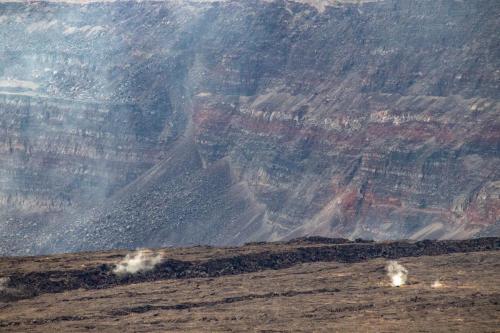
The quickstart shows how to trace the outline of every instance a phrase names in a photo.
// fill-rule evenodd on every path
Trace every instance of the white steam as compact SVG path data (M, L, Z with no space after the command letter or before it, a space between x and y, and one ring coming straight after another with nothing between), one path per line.
M391 285L394 287L399 287L405 284L407 280L408 274L408 270L403 266L396 261L391 261L387 264L386 268L387 274L389 277L391 281Z
M131 254L127 254L125 258L117 264L113 271L116 275L134 274L138 272L142 272L151 270L158 264L163 260L161 254L157 253L147 250L140 250L135 253Z
M442 288L444 286L440 281L439 279L435 281L431 284L431 288Z

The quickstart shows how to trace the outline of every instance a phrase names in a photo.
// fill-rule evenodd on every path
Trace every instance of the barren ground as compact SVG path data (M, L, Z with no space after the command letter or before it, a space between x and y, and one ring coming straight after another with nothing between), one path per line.
M408 284L400 288L391 287L384 269L388 259L378 258L355 263L325 262L299 263L288 268L259 270L255 272L204 278L163 279L130 284L119 284L99 289L78 289L55 293L41 293L36 297L0 303L0 332L78 332L82 331L111 332L251 331L266 332L300 331L351 332L498 332L500 325L500 285L497 280L500 273L500 251L490 251L401 258L398 260L410 271ZM111 264L120 260L126 252L111 252L76 254L42 257L0 259L0 276L55 270L73 270L102 263ZM164 250L169 257L181 260L205 260L209 258L236 256L242 253L255 253L264 250L297 250L297 246L282 244L271 245L267 244L228 249L198 248L172 250ZM439 288L432 288L431 284L438 279L443 285Z

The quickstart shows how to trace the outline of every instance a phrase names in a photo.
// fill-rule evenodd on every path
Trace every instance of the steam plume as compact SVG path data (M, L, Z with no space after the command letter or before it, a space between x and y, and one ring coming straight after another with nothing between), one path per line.
M431 284L431 288L442 288L444 286L440 281L439 279L435 281Z
M406 282L408 274L408 270L403 266L396 261L391 261L387 264L386 268L387 274L391 280L391 285L394 287L398 287L404 285Z
M157 264L161 262L162 258L161 254L157 253L147 250L140 250L133 254L127 254L125 258L117 264L113 272L118 275L130 274L134 274L138 272L142 272L152 270Z

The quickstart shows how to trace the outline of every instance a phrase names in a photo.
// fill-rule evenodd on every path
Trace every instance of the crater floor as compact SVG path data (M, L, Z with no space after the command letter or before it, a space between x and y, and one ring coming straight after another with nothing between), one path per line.
M494 249L477 252L398 258L399 262L409 270L407 286L391 287L385 271L386 258L377 258L354 263L342 263L337 261L305 262L281 269L266 269L248 273L238 273L216 277L163 279L113 285L100 289L78 289L55 293L45 293L30 299L0 303L0 327L2 332L170 332L197 331L316 332L496 332L500 326L500 287L498 280L500 269L500 253ZM0 275L28 274L35 272L50 272L56 269L68 272L102 264L108 265L120 261L125 251L106 252L23 258L0 258ZM358 245L352 243L340 245L308 244L298 242L294 244L257 244L239 248L198 248L161 250L168 258L188 262L202 262L215 259L232 258L234 262L242 262L242 256L251 254L260 255L279 252L298 253L312 247L339 246L347 251ZM442 284L438 289L431 286L437 279Z

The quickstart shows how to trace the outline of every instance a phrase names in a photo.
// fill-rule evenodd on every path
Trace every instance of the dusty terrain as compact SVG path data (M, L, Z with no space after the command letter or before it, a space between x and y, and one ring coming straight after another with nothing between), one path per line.
M471 242L361 243L332 244L323 240L273 244L255 244L237 248L211 248L167 249L159 250L165 261L150 272L136 274L138 283L132 279L123 278L107 284L104 279L84 288L54 292L48 289L26 299L0 301L0 331L5 332L55 332L80 331L111 332L249 331L268 332L296 331L399 332L497 332L500 324L500 287L498 280L500 269L499 239L490 238ZM59 279L60 285L71 285L62 280L100 267L104 277L110 275L109 269L124 257L125 251L34 257L0 259L0 276L21 280L38 273L44 273L47 280ZM392 287L384 269L389 258L398 258L400 252L408 255L397 260L409 270L408 283L401 287ZM158 270L175 270L174 263L188 265L177 271L177 277L163 279ZM205 271L207 278L189 277L199 275L203 266L212 268ZM431 286L437 279L442 284L437 288ZM447 252L465 251L469 253L439 254ZM337 250L334 262L329 253ZM312 251L316 251L314 256L306 256ZM420 253L434 254L429 256Z

